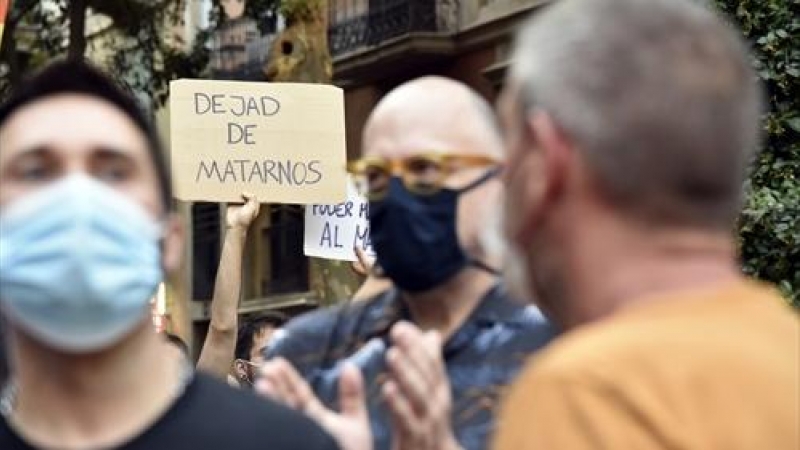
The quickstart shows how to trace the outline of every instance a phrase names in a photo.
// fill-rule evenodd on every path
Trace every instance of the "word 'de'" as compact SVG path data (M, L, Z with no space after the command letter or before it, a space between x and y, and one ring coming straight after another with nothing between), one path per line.
M206 201L231 202L240 201L242 192L251 192L264 202L285 203L332 203L344 200L346 193L343 93L338 87L317 84L267 83L197 80L178 80L170 83L171 146L173 179L177 198L188 201Z

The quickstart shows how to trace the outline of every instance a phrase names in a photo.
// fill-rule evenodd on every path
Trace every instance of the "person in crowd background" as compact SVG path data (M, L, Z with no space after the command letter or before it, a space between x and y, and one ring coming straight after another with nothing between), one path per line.
M333 439L305 416L287 408L234 389L195 371L187 361L168 346L151 324L150 301L163 277L179 266L183 242L183 228L171 209L170 181L156 133L136 103L103 74L82 61L57 62L29 80L23 81L0 107L0 310L5 321L13 372L0 397L0 446L3 450L117 448L126 450L190 448L195 449L336 449Z
M555 333L536 308L511 299L492 267L499 267L501 257L483 245L490 215L502 198L497 172L502 161L501 140L491 106L463 84L439 77L427 77L404 84L387 94L372 112L364 131L365 158L349 166L369 201L371 239L377 255L376 269L396 286L370 299L310 313L286 324L285 333L270 346L258 390L310 414L339 438L341 447L368 445L376 450L416 450L483 449L494 426L494 411L504 387L512 381L526 358L547 343ZM337 380L343 390L337 394Z
M277 312L265 312L246 320L239 328L235 350L235 359L232 371L238 386L252 387L260 366L264 361L263 354L272 339L281 331L281 327L286 323L287 319L284 314Z
M773 287L745 279L736 261L735 221L740 210L746 169L758 144L761 93L746 50L736 31L707 7L686 0L560 0L526 23L517 41L506 86L499 105L508 152L505 229L515 255L507 260L521 276L509 281L516 291L529 294L565 332L532 362L511 389L499 420L494 450L561 449L758 449L787 450L800 449L800 319Z
M258 216L260 206L256 197L250 194L244 193L243 198L246 202L242 205L228 205L226 212L226 230L215 282L214 292L211 303L209 328L197 361L197 369L221 379L226 379L229 385L238 387L247 386L252 387L256 368L262 359L263 349L274 333L286 320L286 316L278 312L267 313L239 326L239 307L241 300L242 265L249 227ZM356 299L385 291L391 284L383 279L377 279L373 276L367 276L363 285L356 294ZM353 266L354 270L366 275L370 264L363 252L359 256L359 263Z

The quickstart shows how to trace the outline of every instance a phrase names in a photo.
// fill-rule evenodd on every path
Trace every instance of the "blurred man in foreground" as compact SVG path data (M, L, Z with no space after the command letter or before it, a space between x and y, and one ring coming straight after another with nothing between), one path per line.
M518 253L513 263L524 276L517 285L531 292L548 315L565 327L566 333L535 359L511 390L499 422L495 450L560 449L756 449L789 450L800 448L800 323L798 317L771 287L743 278L736 263L736 246L732 233L741 202L745 169L758 142L760 95L746 50L736 32L709 10L685 0L561 0L526 25L519 36L507 86L499 104L508 148L506 235Z
M0 307L7 322L13 373L0 398L0 446L3 450L115 448L129 450L190 449L336 449L333 440L305 417L283 407L257 399L193 371L186 358L163 341L151 323L149 302L165 273L178 268L183 236L177 217L170 213L170 183L156 134L134 101L96 70L80 62L56 63L34 78L21 84L0 108L0 288Z
M458 82L431 76L406 83L392 91L376 106L364 130L365 157L349 166L369 200L370 233L379 269L397 286L374 298L337 309L316 312L289 323L282 338L271 348L270 356L282 356L290 361L267 362L261 386L267 393L309 413L337 436L345 449L360 437L376 450L420 450L483 449L494 426L494 412L503 388L514 378L526 357L549 341L553 331L535 308L513 301L491 267L500 265L500 258L486 244L484 236L493 230L491 216L500 202L500 183L496 176L502 153L501 141L492 110L482 98ZM341 360L352 362L365 378L366 386L359 384L358 370L346 369ZM336 382L342 376L346 396L337 402ZM365 395L372 429L359 428L367 418ZM332 412L338 403L343 415Z

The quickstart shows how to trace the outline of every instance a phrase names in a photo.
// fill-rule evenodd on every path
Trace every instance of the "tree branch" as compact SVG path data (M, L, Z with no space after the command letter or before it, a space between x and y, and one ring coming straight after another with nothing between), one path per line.
M86 9L87 7L86 0L71 0L69 4L69 16L70 20L69 29L70 33L69 38L68 59L73 60L82 59L84 55L86 46L85 28L86 16Z

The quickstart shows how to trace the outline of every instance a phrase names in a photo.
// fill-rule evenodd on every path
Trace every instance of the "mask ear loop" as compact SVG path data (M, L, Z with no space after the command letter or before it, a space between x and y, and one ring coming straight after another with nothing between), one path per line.
M502 171L502 166L498 165L488 170L479 178L458 191L460 195L469 191L483 184L489 180L499 175ZM488 264L475 258L470 257L468 263L472 266L495 276L501 276L501 271L488 265Z
M497 269L490 266L484 262L474 258L470 258L468 262L471 265L476 268L484 271L494 276L498 276L498 277L502 275L501 271Z
M498 165L488 170L480 177L463 188L459 189L458 192L460 194L470 191L483 184L493 178L499 175L502 171L502 166Z
M154 234L156 239L160 257L159 266L162 272L162 277L167 278L167 271L164 262L164 256L166 249L166 243L168 232L168 228L170 224L170 217L171 213L167 212L156 221L157 230Z
M480 177L457 191L460 195L474 189L500 174L503 169L501 165L498 165L489 169ZM493 275L497 276L502 275L500 271L479 260L470 257L468 263ZM377 278L387 278L384 270L376 259L368 274Z

